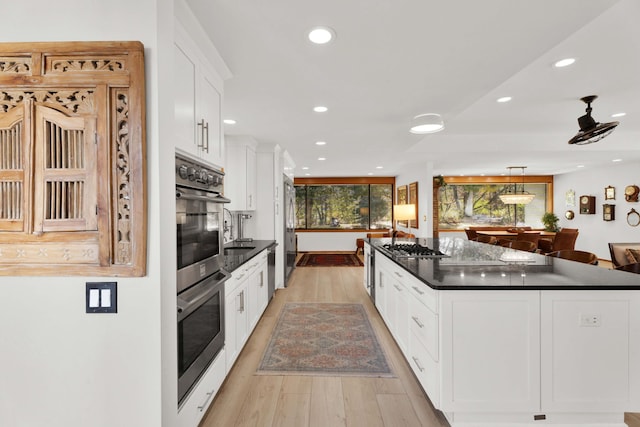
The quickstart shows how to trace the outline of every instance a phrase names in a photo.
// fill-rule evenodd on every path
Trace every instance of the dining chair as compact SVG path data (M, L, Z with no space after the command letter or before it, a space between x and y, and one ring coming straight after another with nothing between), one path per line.
M470 228L465 228L464 230L469 241L470 240L476 240L478 236L476 230L468 229Z
M562 228L559 232L557 232L553 240L540 239L538 243L538 247L541 253L546 254L562 250L574 250L576 241L579 233L577 229Z
M497 238L494 236L480 235L479 234L475 240L476 241L481 243L485 243L495 245L497 242Z
M538 247L538 243L540 239L540 232L527 232L521 231L523 232L518 232L517 236L515 240L520 241L527 241L532 242L536 245L536 249Z
M622 266L626 264L634 263L634 261L628 258L627 251L631 249L635 250L640 251L640 242L631 242L627 243L608 243L611 259L614 268ZM639 262L640 260L635 260Z
M617 270L640 274L640 262L638 263L633 263L620 266L615 268L615 270Z
M508 247L512 249L530 252L535 252L537 249L537 244L533 242L529 241L519 240L513 240L508 243L508 245L504 245L502 246Z
M577 250L559 250L561 251L556 251L546 254L548 256L560 258L594 265L598 265L598 258L596 254L590 252Z

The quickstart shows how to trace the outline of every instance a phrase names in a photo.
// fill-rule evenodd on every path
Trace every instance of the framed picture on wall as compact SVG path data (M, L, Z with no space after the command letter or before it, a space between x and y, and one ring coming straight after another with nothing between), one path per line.
M418 182L414 182L408 185L408 204L414 204L416 209L416 217L417 219L419 210L418 199ZM414 228L419 228L419 221L417 220L412 220L408 221L409 223L409 227Z
M397 189L397 199L396 204L407 204L408 198L408 188L405 184L404 186L399 186ZM408 221L397 221L398 225L400 225L404 227L408 227Z

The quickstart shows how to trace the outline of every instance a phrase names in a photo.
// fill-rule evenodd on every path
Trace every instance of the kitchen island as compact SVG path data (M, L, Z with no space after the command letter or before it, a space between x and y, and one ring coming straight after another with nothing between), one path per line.
M366 242L374 251L374 272L366 286L374 287L375 304L434 406L443 412L452 426L530 426L534 425L624 427L624 412L640 411L640 281L638 275L460 239L418 239L419 244L440 251L441 255L428 258L418 258L395 253L386 247L393 239L370 239Z

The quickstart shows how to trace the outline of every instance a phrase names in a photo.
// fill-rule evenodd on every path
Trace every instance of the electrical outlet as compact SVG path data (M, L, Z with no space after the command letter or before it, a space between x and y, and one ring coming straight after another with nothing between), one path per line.
M599 314L580 314L580 323L579 323L581 327L597 327L601 326L601 318Z

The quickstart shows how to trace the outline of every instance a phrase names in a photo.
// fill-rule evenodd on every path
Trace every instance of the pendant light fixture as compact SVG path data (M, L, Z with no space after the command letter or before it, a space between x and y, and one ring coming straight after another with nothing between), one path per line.
M444 123L442 118L439 114L433 113L428 113L424 114L418 115L413 118L411 123L410 132L414 134L424 134L435 133L440 131L444 129Z
M578 145L584 145L596 142L606 137L617 127L619 123L618 121L603 123L596 122L591 115L591 104L597 97L596 95L592 95L581 98L581 100L587 104L586 114L578 118L578 121L580 129L576 135L568 141L569 144Z
M517 187L517 183L513 182L513 187L509 186L507 191L508 192L499 196L500 200L505 204L527 204L531 202L535 197L535 195L530 193L526 192L524 188L524 170L527 166L511 166L506 168L509 169L509 182L511 182L512 169L522 169L522 191L518 191Z

